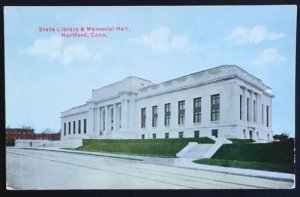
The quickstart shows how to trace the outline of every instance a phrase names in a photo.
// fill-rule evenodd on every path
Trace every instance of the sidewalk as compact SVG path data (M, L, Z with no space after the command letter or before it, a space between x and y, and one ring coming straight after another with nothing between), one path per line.
M268 179L281 180L293 182L295 178L294 174L275 172L257 170L237 168L228 167L214 166L213 165L197 164L191 161L195 159L179 158L164 158L144 156L133 155L113 153L95 152L82 151L65 149L45 147L40 148L36 147L34 148L20 148L23 149L40 150L49 151L64 152L78 154L92 155L96 156L109 157L121 159L126 159L139 161L144 162L148 164L161 165L193 169L209 171L225 173L247 176L259 177Z

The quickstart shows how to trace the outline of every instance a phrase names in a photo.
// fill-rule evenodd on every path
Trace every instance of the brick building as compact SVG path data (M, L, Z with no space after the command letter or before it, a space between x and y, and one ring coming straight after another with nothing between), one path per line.
M7 128L6 131L6 146L14 146L17 139L40 140L48 140L52 141L56 140L60 140L60 132L58 133L34 133L34 129L16 128Z

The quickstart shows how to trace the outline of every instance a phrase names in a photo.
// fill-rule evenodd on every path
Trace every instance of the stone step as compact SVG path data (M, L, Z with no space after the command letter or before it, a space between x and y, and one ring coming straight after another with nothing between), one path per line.
M183 158L196 158L194 159L202 158L205 153L214 145L212 144L198 144L194 146L184 154L180 157Z

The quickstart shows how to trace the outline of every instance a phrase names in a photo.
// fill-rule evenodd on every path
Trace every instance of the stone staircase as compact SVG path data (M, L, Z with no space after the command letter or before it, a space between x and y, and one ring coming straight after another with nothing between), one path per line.
M184 158L196 159L203 158L211 158L223 144L229 144L233 143L229 140L223 137L216 138L214 137L209 137L215 141L215 143L213 144L199 144L195 142L190 142L189 144L176 154L177 157Z
M181 158L202 158L205 153L214 145L212 144L197 144L195 145L190 149L185 152L185 154L181 155Z

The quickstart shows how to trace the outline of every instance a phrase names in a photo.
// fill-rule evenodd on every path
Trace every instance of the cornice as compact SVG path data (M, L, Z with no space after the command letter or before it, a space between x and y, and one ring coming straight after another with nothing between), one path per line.
M67 115L61 115L60 118L68 117L71 116L81 114L89 112L87 111L89 110L85 110L83 111L78 112L74 113L71 113ZM65 113L65 112L64 111L64 113Z
M144 99L162 95L166 94L180 91L192 88L194 88L211 84L223 81L225 81L234 79L238 79L244 82L249 85L253 86L258 89L264 92L264 94L265 94L273 98L275 96L267 93L266 93L264 89L254 83L249 81L242 78L237 74L232 74L230 75L229 75L213 79L202 82L200 82L193 84L187 85L169 90L166 90L161 92L155 93L142 97L135 99L136 101Z

